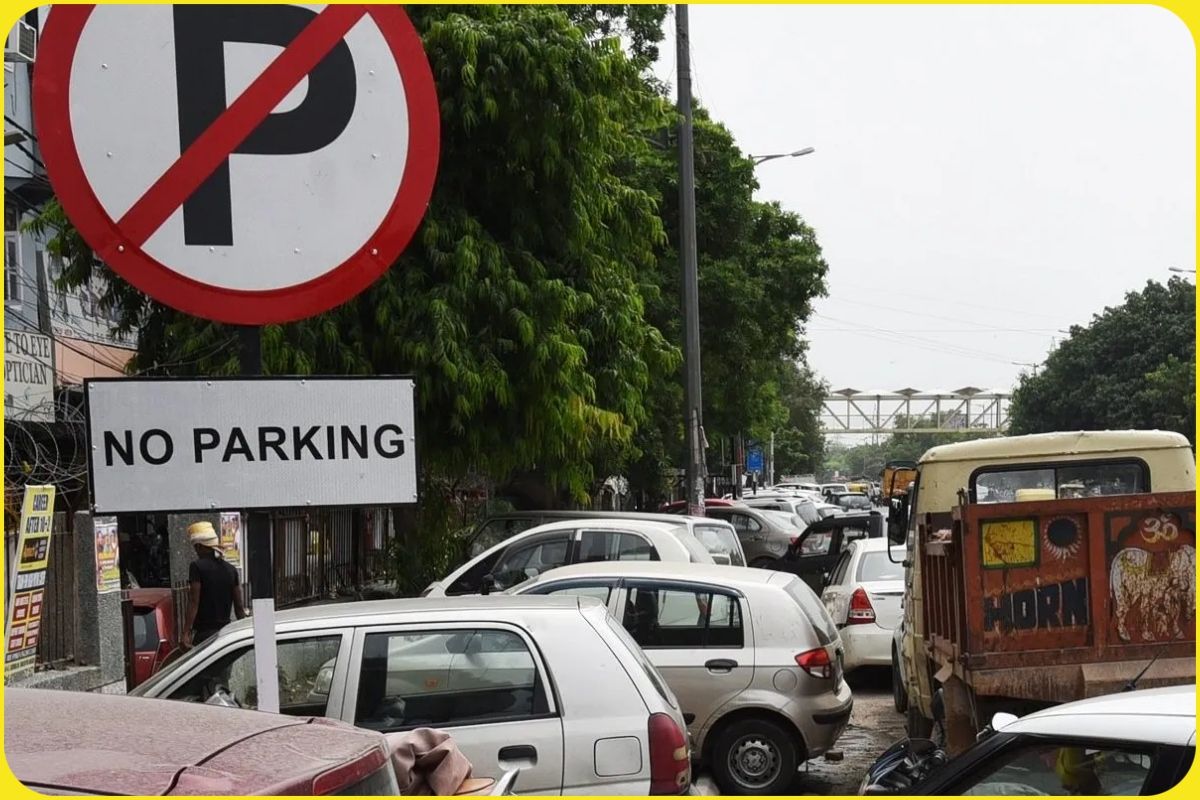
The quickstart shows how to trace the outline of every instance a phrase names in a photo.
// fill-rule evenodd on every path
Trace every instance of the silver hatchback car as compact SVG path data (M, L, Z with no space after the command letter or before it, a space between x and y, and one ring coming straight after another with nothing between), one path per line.
M692 736L695 757L710 766L723 794L786 794L804 760L825 754L841 735L852 710L851 691L842 678L843 651L839 635L820 600L801 579L786 573L756 569L667 562L583 563L552 570L509 590L514 593L589 596L604 602L646 654L679 699Z
M639 648L600 604L587 598L491 597L392 600L316 606L280 612L276 624L281 711L287 714L330 717L384 733L427 726L447 730L480 775L494 775L519 766L522 794L680 794L689 789L691 764L685 723L677 700ZM233 623L134 690L134 695L253 708L257 705L252 625L249 619Z

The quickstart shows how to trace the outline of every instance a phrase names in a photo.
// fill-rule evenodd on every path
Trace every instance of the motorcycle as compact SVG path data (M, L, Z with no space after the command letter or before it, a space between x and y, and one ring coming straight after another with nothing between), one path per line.
M898 741L886 750L868 770L859 788L858 795L901 795L909 793L912 787L919 785L925 778L947 761L947 754L931 740L906 738Z

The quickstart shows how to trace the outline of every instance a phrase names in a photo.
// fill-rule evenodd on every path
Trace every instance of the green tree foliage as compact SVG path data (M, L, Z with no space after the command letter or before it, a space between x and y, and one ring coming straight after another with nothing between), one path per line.
M586 494L596 453L618 461L646 414L651 375L674 372L679 354L645 318L642 276L656 268L664 234L652 195L619 178L620 164L643 159L649 146L641 131L667 125L666 109L614 38L591 38L553 6L411 7L408 12L423 37L438 89L442 119L442 153L435 192L423 228L392 270L356 299L318 318L264 330L264 357L267 373L410 373L416 376L422 462L434 473L455 474L472 469L498 477L532 467L579 496ZM137 371L227 375L240 369L231 329L183 316L148 300L119 279L111 279L105 301L119 309L122 326L140 332ZM65 281L78 286L100 268L56 207L43 214L42 224L64 230L53 246L68 264Z
M1195 288L1182 278L1171 278L1165 286L1150 280L1142 291L1128 293L1123 304L1105 309L1086 326L1072 326L1069 337L1051 352L1038 375L1023 375L1012 399L1011 432L1015 434L1062 430L1161 429L1182 432L1195 444Z
M821 469L825 454L825 438L819 422L822 401L829 387L803 362L784 358L779 365L780 400L787 411L787 419L783 428L776 433L775 442L776 475L815 473Z

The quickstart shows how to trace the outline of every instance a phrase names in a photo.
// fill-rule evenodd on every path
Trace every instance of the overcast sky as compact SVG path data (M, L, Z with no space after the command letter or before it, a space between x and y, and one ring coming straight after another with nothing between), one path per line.
M835 388L948 390L969 385L1006 391L1026 365L1043 361L1054 337L1154 278L1166 282L1169 266L1195 269L1195 50L1186 25L1168 11L1152 6L1075 6L907 7L694 5L690 7L694 78L698 98L731 130L743 151L754 155L815 147L815 154L760 165L761 196L803 216L816 230L830 267L828 298L819 300L809 328L810 362ZM676 61L673 16L656 71L673 85Z

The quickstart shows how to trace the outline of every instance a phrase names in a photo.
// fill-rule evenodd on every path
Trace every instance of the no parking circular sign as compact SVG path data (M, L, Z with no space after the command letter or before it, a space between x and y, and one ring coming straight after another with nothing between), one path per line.
M101 259L141 291L182 312L226 323L255 325L300 320L344 303L380 276L409 243L427 208L438 164L439 112L432 75L419 37L400 6L348 5L58 5L49 13L34 77L34 116L48 175L69 218Z

